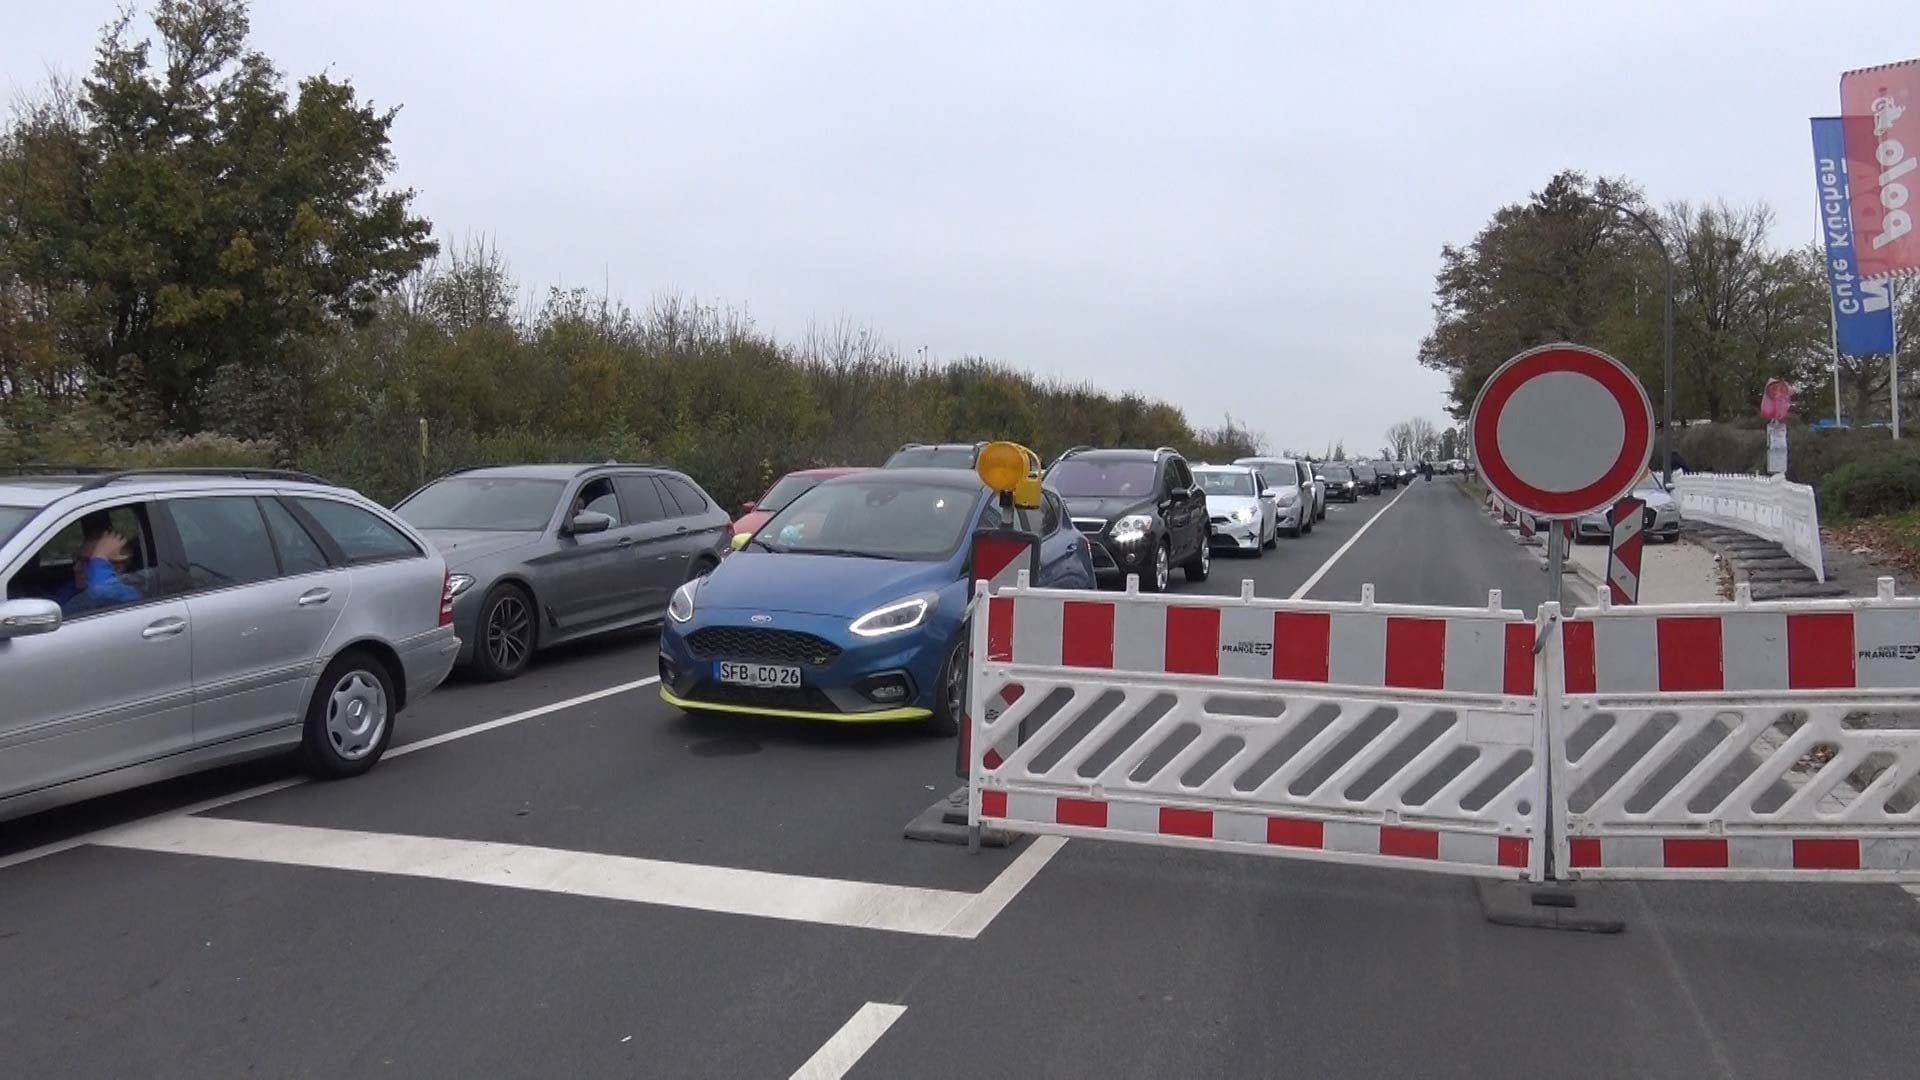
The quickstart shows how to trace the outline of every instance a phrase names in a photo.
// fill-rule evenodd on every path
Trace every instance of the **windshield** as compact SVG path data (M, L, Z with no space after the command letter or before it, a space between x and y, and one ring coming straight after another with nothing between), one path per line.
M1352 478L1351 470L1346 465L1323 464L1316 467L1319 475L1330 481L1345 481Z
M32 508L0 506L0 542L4 542L8 538L36 512Z
M1047 484L1067 498L1149 497L1154 491L1156 467L1153 461L1131 460L1114 460L1106 461L1084 458L1069 458L1055 464L1047 476Z
M1195 470L1195 476L1204 493L1208 495L1235 496L1244 496L1251 497L1256 495L1252 473L1237 471L1222 471L1216 472Z
M801 495L767 522L756 535L756 543L767 550L937 562L951 556L971 531L982 489L973 485L903 482L879 476L822 484Z
M817 486L821 481L820 477L812 476L788 475L775 483L756 505L755 510L759 512L772 513L782 509L801 495Z
M400 517L419 530L543 531L552 517L565 485L559 480L493 477L449 478L435 482L412 496L396 510Z
M927 446L907 448L897 452L885 463L888 468L919 467L973 469L975 462L975 449L971 445L949 447Z

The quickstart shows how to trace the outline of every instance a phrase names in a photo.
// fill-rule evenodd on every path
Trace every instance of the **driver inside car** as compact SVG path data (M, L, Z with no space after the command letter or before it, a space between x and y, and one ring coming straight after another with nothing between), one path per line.
M75 554L73 564L74 578L72 582L53 590L48 598L59 604L65 614L71 615L123 604L135 603L143 599L142 592L122 575L131 557L129 539L112 529L107 512L96 512L85 515L82 520L82 542Z

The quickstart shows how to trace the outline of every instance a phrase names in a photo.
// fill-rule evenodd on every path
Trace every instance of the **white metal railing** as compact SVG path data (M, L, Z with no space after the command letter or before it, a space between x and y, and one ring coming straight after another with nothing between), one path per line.
M1780 544L1789 555L1812 570L1819 581L1825 580L1816 495L1810 486L1787 481L1783 478L1733 474L1685 474L1675 477L1675 493L1684 519L1723 526Z

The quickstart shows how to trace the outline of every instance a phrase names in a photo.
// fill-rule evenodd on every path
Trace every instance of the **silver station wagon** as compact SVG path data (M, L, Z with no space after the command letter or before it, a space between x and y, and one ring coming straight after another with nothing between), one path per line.
M369 770L389 745L398 713L444 680L459 652L444 560L417 532L377 503L304 474L264 470L150 470L87 474L0 469L0 818L245 758L295 750L318 777L346 777Z

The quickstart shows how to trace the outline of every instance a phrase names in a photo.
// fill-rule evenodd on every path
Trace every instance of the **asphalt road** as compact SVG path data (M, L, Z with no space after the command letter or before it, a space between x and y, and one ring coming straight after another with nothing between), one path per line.
M657 700L652 636L637 635L553 654L512 685L449 684L401 719L401 751L355 782L302 784L277 762L217 773L0 826L0 1076L497 1076L788 1077L810 1064L817 1076L896 1077L1666 1076L1905 1077L1920 1073L1920 903L1894 886L1616 885L1605 894L1629 928L1610 938L1496 927L1484 921L1472 884L1444 877L1080 841L1039 841L978 853L901 839L903 824L953 785L951 743L904 732L685 718ZM1381 601L1482 606L1489 588L1528 611L1545 595L1544 574L1443 479L1337 510L1318 530L1259 559L1218 560L1206 591L1232 594L1250 577L1260 595L1353 599L1370 582Z

